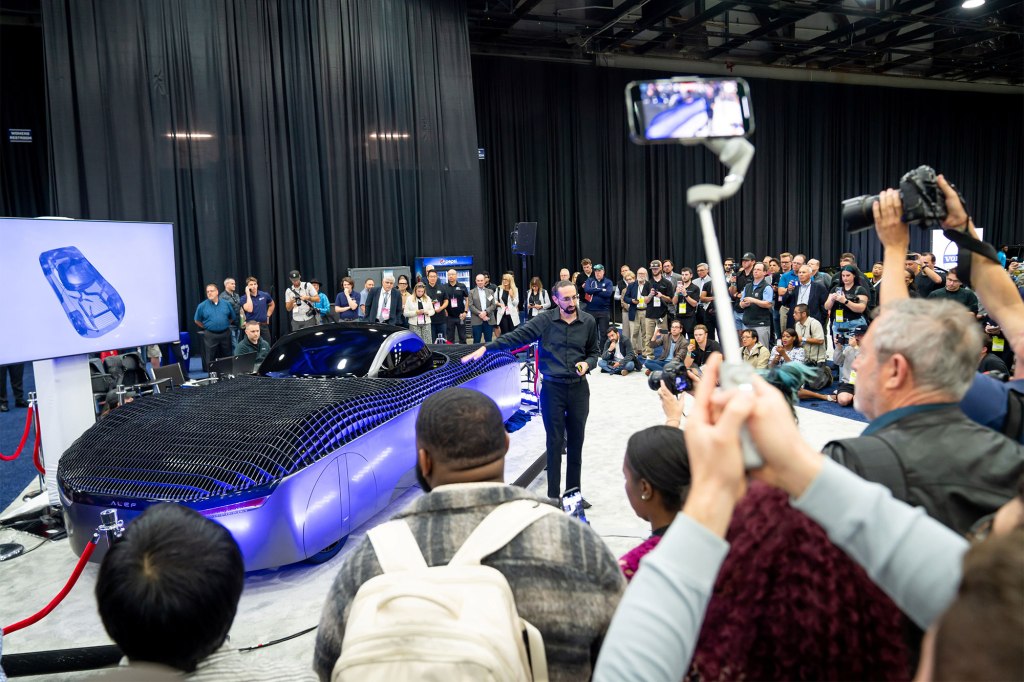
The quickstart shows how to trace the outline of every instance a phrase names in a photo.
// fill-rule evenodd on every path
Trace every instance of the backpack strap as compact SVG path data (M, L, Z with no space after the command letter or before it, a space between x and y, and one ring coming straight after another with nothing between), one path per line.
M394 520L378 526L368 531L367 535L381 567L384 573L408 570L424 569L428 567L417 542L408 524L403 520Z
M1016 441L1021 441L1024 434L1024 393L1020 393L1012 389L1008 390L1007 407L1007 411L1002 433L1008 437Z
M541 518L549 514L562 513L553 506L535 500L521 499L500 504L477 526L450 561L449 565L469 565L478 564L486 557L502 548L528 527Z
M910 497L904 469L896 452L886 440L876 435L869 435L834 442L842 447L845 452L836 461L860 474L862 478L882 484L889 489L896 498L906 502Z

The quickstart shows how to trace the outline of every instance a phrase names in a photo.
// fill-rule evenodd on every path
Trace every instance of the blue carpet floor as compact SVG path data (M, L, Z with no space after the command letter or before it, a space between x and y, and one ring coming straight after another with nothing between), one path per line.
M30 435L21 456L15 462L0 461L0 512L16 499L34 477L36 473L32 461L32 449L34 434ZM26 419L26 408L14 408L14 398L9 385L7 391L10 412L0 413L0 452L9 457L15 451L23 433ZM31 363L27 363L24 377L25 399L35 387Z
M819 400L808 399L799 401L798 405L801 407L861 422L868 422L868 420L851 406L847 407L841 407L836 403ZM827 395L832 393L837 389L838 381L825 389L817 392Z

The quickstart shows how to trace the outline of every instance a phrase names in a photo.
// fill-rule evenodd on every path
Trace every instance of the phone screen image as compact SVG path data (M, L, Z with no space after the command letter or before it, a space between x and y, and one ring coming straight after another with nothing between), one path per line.
M666 141L747 136L753 129L746 83L740 79L664 79L652 81L643 81L629 84L633 135L647 141Z
M584 513L582 493L579 488L573 488L565 492L562 496L561 501L563 510L569 515L580 520L584 523L589 523Z

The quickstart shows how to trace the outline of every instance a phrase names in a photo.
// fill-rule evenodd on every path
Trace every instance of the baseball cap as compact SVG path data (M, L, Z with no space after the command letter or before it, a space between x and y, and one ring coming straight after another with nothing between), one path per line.
M309 281L310 285L311 284L321 285L321 283L318 279L314 278Z
M652 260L650 263L649 267L661 267L662 263L660 260Z
M742 257L741 260L756 260L756 256L754 253L750 252L745 252Z
M292 270L289 274L289 279L295 280L296 279L301 279L301 275L299 271L297 270Z
M602 271L606 268L602 265L604 264L596 264L593 269L596 270L602 270Z

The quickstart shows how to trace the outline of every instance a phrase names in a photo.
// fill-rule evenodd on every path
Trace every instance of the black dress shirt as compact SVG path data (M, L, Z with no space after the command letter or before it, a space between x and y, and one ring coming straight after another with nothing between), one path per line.
M487 350L514 349L540 339L539 360L540 370L545 379L564 382L581 380L575 369L576 362L586 362L591 370L595 368L600 355L600 346L595 317L577 308L577 319L570 324L561 320L560 309L555 308L543 311L514 330L502 334L498 339L486 344Z

